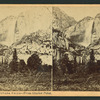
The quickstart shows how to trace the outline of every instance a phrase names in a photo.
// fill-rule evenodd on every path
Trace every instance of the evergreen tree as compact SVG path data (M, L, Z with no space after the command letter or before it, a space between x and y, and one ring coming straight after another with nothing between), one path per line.
M95 71L95 65L93 64L95 64L94 60L95 62L94 52L93 48L90 53L90 57L89 66L89 71L90 73Z
M3 56L2 58L2 65L3 63Z
M18 56L17 58L17 52L15 47L14 49L13 56L13 61L14 59L17 63Z
M14 49L13 56L13 58L9 65L9 66L11 69L11 73L18 71L18 65L17 58L18 60L17 53L16 49Z
M25 72L27 70L25 61L22 59L21 59L18 65L18 70L21 72Z
M36 54L31 55L28 59L27 62L28 69L29 68L32 72L32 70L36 70L41 66L42 62L38 55Z
M90 55L90 62L93 63L94 63L95 59L94 54L94 50L92 48Z
M59 60L59 64L63 72L64 75L66 73L66 69L67 70L69 74L73 73L72 67L73 67L71 60L70 62L68 56L66 53L63 58Z

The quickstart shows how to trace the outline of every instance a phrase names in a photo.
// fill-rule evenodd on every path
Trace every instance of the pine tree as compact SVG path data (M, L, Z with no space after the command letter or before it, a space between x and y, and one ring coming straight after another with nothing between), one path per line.
M9 65L11 69L11 73L18 71L18 65L17 58L18 60L17 53L16 49L14 49L13 56L13 58Z
M89 66L89 72L91 73L95 71L95 64L94 66L95 62L94 64L95 61L94 52L93 48L90 53L90 57Z
M90 62L93 63L94 63L95 59L94 54L94 50L92 48L90 55Z
M3 56L2 58L2 65L3 63Z
M15 47L14 49L13 56L13 61L14 59L17 63L18 56L17 58L17 52Z

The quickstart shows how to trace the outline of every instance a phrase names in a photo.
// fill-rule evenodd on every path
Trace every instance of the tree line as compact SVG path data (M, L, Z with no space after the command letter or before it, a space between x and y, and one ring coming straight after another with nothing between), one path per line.
M32 72L36 70L37 71L50 71L51 69L51 65L45 65L47 64L43 65L42 66L42 61L39 57L38 54L35 53L30 56L27 60L27 65L23 59L20 59L19 63L18 60L17 52L16 47L13 52L13 58L11 62L10 61L9 66L11 73L19 72L17 71L24 72L28 71Z
M97 60L97 63L95 60L94 52L93 48L90 52L89 59L88 63L78 64L75 57L74 60L75 61L70 61L68 57L68 54L64 54L64 55L61 59L57 60L59 61L53 60L53 64L54 68L53 66L54 69L53 69L56 76L56 73L57 73L58 76L59 72L58 74L57 71L60 69L63 75L67 74L68 73L69 74L85 72L88 74L90 74L96 72L100 72L100 60Z

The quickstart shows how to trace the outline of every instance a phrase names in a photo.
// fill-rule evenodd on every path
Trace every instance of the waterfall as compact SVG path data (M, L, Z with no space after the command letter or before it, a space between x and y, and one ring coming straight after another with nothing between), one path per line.
M92 40L91 42L92 36L92 32L93 24L93 20L89 22L88 23L88 27L86 29L85 36L83 41L85 42L83 43L82 43L86 48L90 43L91 45Z
M15 18L11 24L9 24L8 30L7 28L6 39L4 41L0 41L0 43L8 46L11 46L12 43L14 43L14 37L15 31L14 33L15 27Z

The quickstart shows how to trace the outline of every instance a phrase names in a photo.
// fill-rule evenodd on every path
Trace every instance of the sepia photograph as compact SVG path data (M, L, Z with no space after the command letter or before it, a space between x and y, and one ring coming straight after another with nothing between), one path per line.
M52 11L51 7L43 6L18 6L11 6L8 5L4 6L0 6L0 91L51 91L51 76L52 58L52 16Z
M52 7L53 19L52 28L53 26L52 30L53 36L52 34L53 40L53 72L54 80L53 78L54 91L100 91L100 6L88 6L86 5L82 6L78 5L74 6L70 5L71 6L58 6Z
M16 5L13 4L9 5L0 5L0 97L1 95L20 96L18 95L25 96L34 96L32 95L39 96L75 96L82 95L80 96L96 95L100 96L100 38L100 5L74 5L64 4L60 5L56 4L52 5L50 4L34 5L28 4L30 5L22 4L23 5L16 4Z

